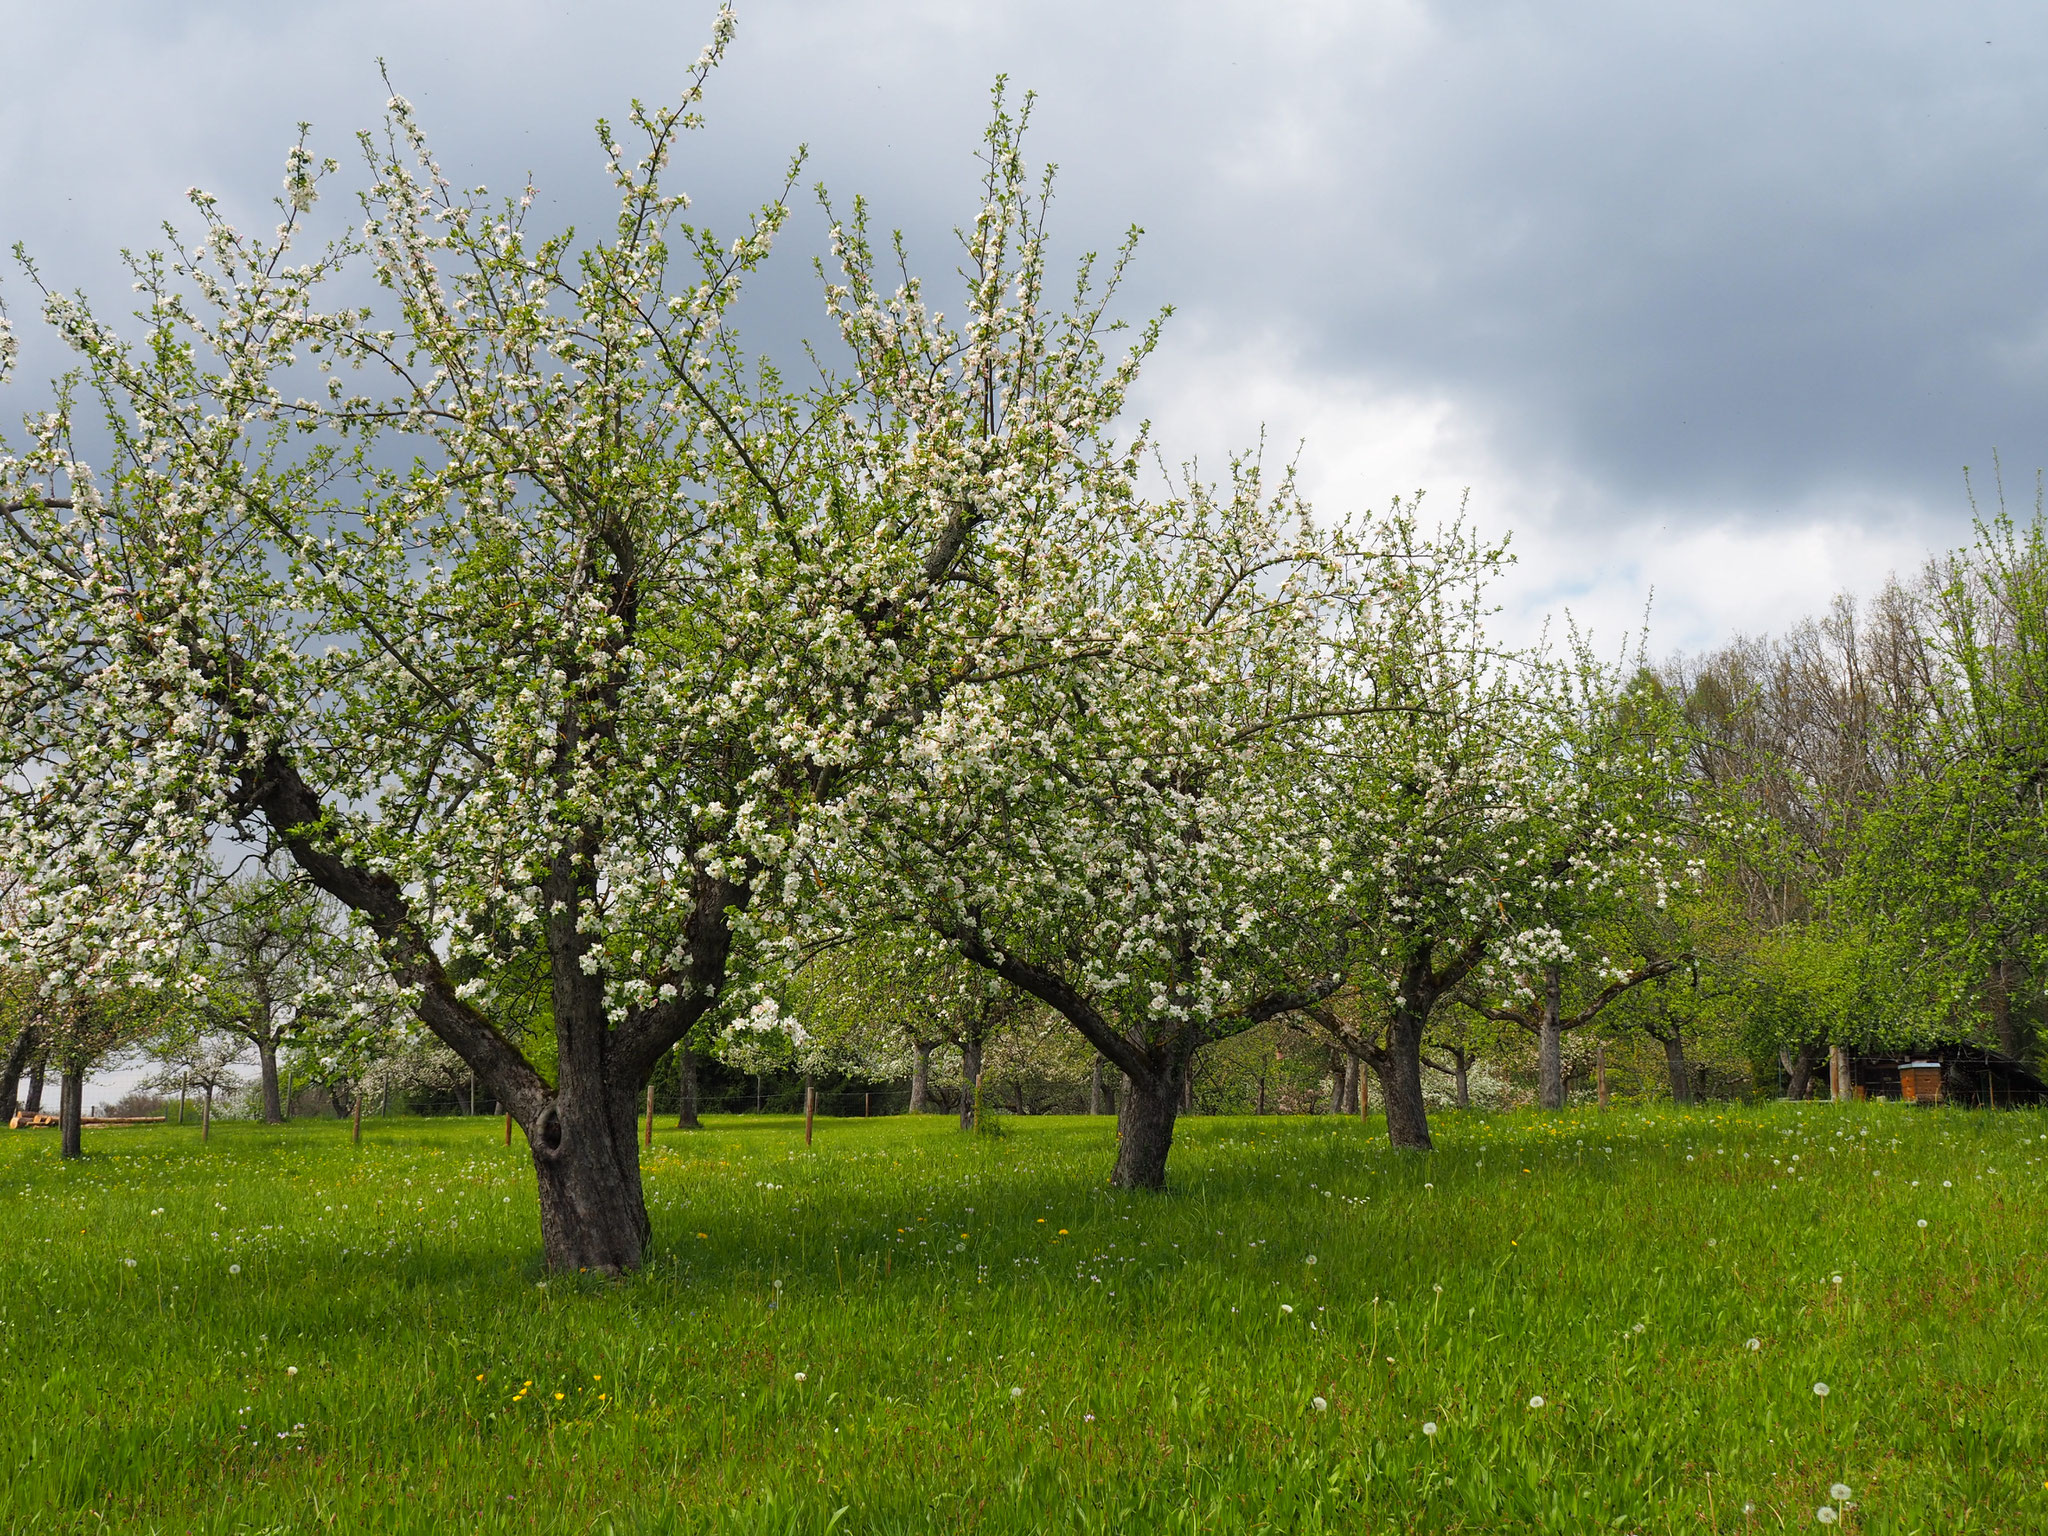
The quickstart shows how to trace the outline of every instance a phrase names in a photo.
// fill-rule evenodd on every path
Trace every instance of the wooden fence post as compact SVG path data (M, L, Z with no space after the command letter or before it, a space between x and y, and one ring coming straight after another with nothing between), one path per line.
M812 1143L813 1125L816 1097L815 1085L807 1083L805 1105L805 1136L807 1148Z

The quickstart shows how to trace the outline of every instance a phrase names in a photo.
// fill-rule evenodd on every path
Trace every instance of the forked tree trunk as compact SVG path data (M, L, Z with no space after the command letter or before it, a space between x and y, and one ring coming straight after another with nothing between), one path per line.
M914 1057L908 1114L921 1115L928 1112L929 1061L934 1047L928 1044L914 1043Z
M1417 1016L1409 1007L1398 1008L1389 1026L1387 1045L1373 1065L1380 1084L1390 1143L1395 1149L1424 1151L1433 1150L1422 1089L1420 1047L1425 1019Z
M1693 1098L1690 1068L1685 1056L1682 1032L1674 1026L1670 1035L1661 1039L1667 1059L1667 1071L1674 1103L1690 1104Z
M275 1125L283 1123L284 1117L280 1093L276 1046L273 1040L258 1036L255 1041L258 1050L264 1122Z
M975 1130L975 1115L977 1104L979 1083L982 1071L983 1051L980 1042L970 1039L961 1046L963 1066L963 1091L959 1121L962 1131Z
M694 1052L687 1041L677 1047L679 1094L677 1129L701 1129L698 1104L698 1076Z
M538 1128L528 1132L537 1179L544 1255L550 1271L616 1274L639 1268L652 1233L641 1191L635 1091L629 1088L610 1096L564 1089L544 1110Z
M1554 965L1545 968L1545 990L1543 1010L1539 1023L1539 1108L1558 1111L1564 1107L1565 1091L1562 1064L1562 1037L1560 997L1561 985L1559 969Z
M1133 1189L1159 1189L1164 1187L1166 1166L1183 1094L1186 1066L1179 1063L1147 1082L1127 1077L1117 1116L1118 1150L1110 1181L1113 1187Z
M59 1111L61 1146L59 1155L66 1159L82 1158L81 1133L83 1072L63 1069L60 1078L60 1107Z

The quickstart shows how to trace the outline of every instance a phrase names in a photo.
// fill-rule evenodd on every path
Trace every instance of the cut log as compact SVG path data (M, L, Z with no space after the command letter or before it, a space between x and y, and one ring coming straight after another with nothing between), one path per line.
M79 1122L82 1127L111 1128L164 1123L166 1116L159 1115L142 1117L81 1117ZM60 1118L54 1115L18 1111L9 1122L10 1129L59 1128Z

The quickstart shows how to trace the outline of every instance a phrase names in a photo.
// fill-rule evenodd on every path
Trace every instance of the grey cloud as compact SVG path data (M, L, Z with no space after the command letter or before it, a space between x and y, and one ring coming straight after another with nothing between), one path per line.
M1188 444L1212 455L1256 431L1261 391L1217 359L1256 355L1290 374L1296 396L1446 402L1471 469L1439 452L1416 471L1499 486L1500 514L1557 543L1558 590L1645 582L1640 563L1595 548L1605 528L1653 541L1657 530L1883 525L1885 550L1955 537L1962 509L1958 468L2000 447L2011 466L2048 460L2040 412L2047 369L2048 20L2023 4L1291 4L762 0L742 7L740 37L684 176L708 219L726 224L770 191L791 148L809 142L814 176L873 195L882 221L907 226L928 272L951 266L947 229L973 212L972 150L995 73L1042 92L1036 150L1064 166L1058 226L1071 247L1111 244L1129 221L1149 229L1130 308L1181 307L1147 396L1227 438ZM337 152L379 109L378 54L421 109L454 173L507 186L532 169L552 210L587 223L605 213L590 118L670 93L709 28L708 4L487 5L8 4L10 130L0 157L0 238L26 238L60 279L112 293L114 246L144 242L189 182L224 190L255 217L299 117ZM754 314L778 343L816 324L814 283L794 260L759 295ZM791 240L815 250L821 223L806 207ZM1193 380L1221 395L1191 410Z

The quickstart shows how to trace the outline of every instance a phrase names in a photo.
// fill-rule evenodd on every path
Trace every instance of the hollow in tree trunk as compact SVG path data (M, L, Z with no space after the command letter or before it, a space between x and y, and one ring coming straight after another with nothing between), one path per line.
M565 1085L542 1112L536 1134L529 1135L538 1184L543 1250L550 1271L616 1274L639 1267L652 1232L641 1192L636 1094L631 1087L609 1093Z
M1562 1066L1561 987L1560 969L1553 965L1545 968L1545 991L1543 1009L1539 1024L1539 1107L1549 1111L1564 1108L1565 1092Z
M677 1047L677 1057L679 1093L677 1129L701 1129L698 1106L698 1077L694 1051L686 1041Z
M1163 1189L1166 1165L1182 1100L1186 1066L1178 1063L1147 1082L1127 1077L1125 1092L1121 1095L1117 1120L1118 1151L1110 1182L1114 1187L1132 1189Z
M915 1045L908 1114L921 1115L928 1112L929 1080L929 1063L934 1046L916 1041Z
M269 1124L281 1124L284 1119L280 1092L276 1045L273 1041L260 1037L255 1040L258 1051L264 1121Z
M1390 1144L1396 1149L1426 1151L1433 1149L1422 1090L1420 1048L1425 1019L1406 1006L1397 1008L1389 1025L1386 1045L1372 1065L1379 1079Z
M64 1068L60 1077L60 1107L59 1111L61 1144L60 1155L66 1159L82 1158L81 1133L83 1072Z
M1673 1099L1676 1104L1690 1104L1693 1098L1690 1068L1686 1060L1682 1032L1674 1027L1669 1035L1661 1039L1667 1059L1667 1071Z

